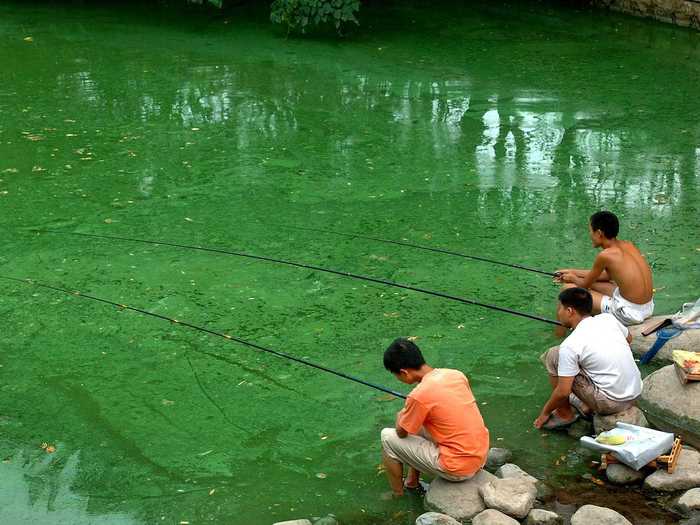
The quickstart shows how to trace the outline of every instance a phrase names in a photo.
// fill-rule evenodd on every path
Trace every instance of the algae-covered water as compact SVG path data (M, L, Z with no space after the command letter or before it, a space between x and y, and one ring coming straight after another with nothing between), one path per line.
M287 38L268 23L266 8L183 12L115 5L99 7L5 1L0 8L0 174L1 274L79 290L254 341L406 392L381 366L382 349L396 336L415 336L432 365L462 369L469 377L495 444L513 449L514 461L530 472L565 487L587 471L587 460L571 438L534 431L531 425L549 391L537 356L556 341L546 324L408 291L270 263L169 247L36 233L42 228L133 237L246 251L388 279L551 317L557 288L544 276L402 247L290 228L296 226L338 230L426 244L546 269L589 264L594 254L585 231L588 215L599 208L612 209L622 217L622 237L635 240L654 266L658 312L669 312L696 296L699 271L698 202L700 195L700 34L626 17L539 4L377 5L364 7L361 27L345 38ZM377 391L198 332L80 298L6 281L1 284L0 415L0 513L3 523L262 523L334 512L343 523L413 523L420 500L384 501L378 435L401 405ZM587 482L591 499L605 491ZM48 455L41 443L57 448Z

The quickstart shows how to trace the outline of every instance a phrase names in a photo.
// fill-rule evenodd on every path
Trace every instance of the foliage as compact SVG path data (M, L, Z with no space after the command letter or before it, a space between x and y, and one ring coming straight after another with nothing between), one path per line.
M360 0L274 0L271 6L271 21L286 26L288 31L299 31L303 33L310 27L328 23L332 23L339 32L343 24L350 22L357 24L358 22L355 16L360 6Z
M189 3L196 4L202 4L206 2L215 6L219 8L221 8L224 0L188 0Z

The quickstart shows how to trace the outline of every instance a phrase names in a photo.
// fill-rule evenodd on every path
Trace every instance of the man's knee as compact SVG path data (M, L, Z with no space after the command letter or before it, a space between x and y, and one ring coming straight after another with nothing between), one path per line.
M399 438L395 428L383 428L380 435L381 442L383 445Z
M549 375L556 376L558 375L559 346L554 346L549 349L540 356L540 360L544 365Z

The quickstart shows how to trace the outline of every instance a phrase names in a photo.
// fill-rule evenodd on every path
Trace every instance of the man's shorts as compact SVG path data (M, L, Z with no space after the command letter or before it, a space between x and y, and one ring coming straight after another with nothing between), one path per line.
M422 427L419 435L410 434L404 438L400 438L396 432L395 428L384 428L381 432L381 441L384 454L395 461L409 465L423 473L443 478L449 481L463 481L473 476L458 476L445 472L439 461L439 450L437 444L433 442L428 433Z
M597 414L604 415L614 414L622 411L634 405L636 400L624 401L618 401L608 398L592 381L585 373L581 372L575 376L572 388L572 392ZM554 346L540 356L540 358L550 376L558 376L559 346Z
M608 296L603 296L601 302L601 311L604 313L610 313L616 317L621 323L627 326L639 324L653 315L654 305L653 299L647 303L642 305L631 302L621 296L619 288L615 288L612 297Z

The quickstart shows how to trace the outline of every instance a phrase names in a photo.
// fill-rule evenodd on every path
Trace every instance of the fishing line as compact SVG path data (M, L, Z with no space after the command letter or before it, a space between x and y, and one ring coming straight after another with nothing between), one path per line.
M559 321L554 320L508 308L490 304L470 299L387 280L328 268L281 259L241 252L191 245L185 245L167 242L124 237L52 230L35 229L34 232L70 235L103 239L116 240L166 246L210 252L248 258L328 273L341 276L413 291L450 300L494 310L555 325L561 325Z
M479 256L471 255L440 248L423 245L407 242L381 238L359 234L342 232L315 228L289 225L278 225L279 227L304 231L308 231L332 235L369 240L382 243L402 246L464 258L527 271L549 276L554 278L557 274L554 272L550 272L518 264L509 263Z
M30 279L23 279L0 275L1 279L8 280L61 292L66 294L99 302L116 307L122 310L128 310L163 320L198 331L229 340L273 355L277 357L293 361L337 376L403 399L407 398L404 394L380 385L372 383L350 375L284 352L265 347L249 341L202 327L153 312L119 303L106 299L83 293L77 290L73 290L37 282Z

